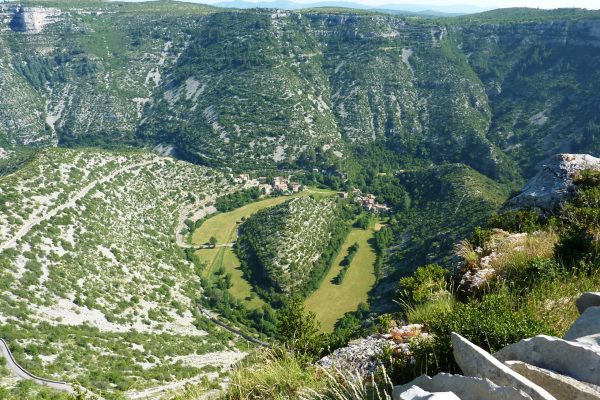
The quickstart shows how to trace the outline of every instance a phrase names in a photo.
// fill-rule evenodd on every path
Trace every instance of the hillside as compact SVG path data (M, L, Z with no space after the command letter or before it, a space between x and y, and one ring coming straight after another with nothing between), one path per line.
M227 184L221 174L201 167L148 153L116 153L92 150L63 150L45 150L18 171L0 179L0 283L3 293L0 300L0 336L8 341L19 363L40 376L57 378L71 382L78 381L85 387L110 398L124 392L134 394L144 389L169 384L173 389L188 381L197 382L204 376L217 378L221 369L242 356L232 336L215 328L197 313L196 302L202 291L199 274L175 243L175 230L181 207L199 206L212 201Z
M455 18L412 18L349 10L232 10L166 1L143 3L33 1L21 12L11 3L1 5L0 66L0 88L5 95L0 100L0 158L16 158L22 146L83 145L96 144L107 146L165 143L182 156L205 164L227 166L235 161L236 168L283 165L320 151L332 157L347 156L354 144L378 143L393 151L400 162L462 162L492 178L511 180L534 173L536 164L558 151L577 150L597 140L596 58L598 13L580 10L544 11L513 9ZM28 23L24 15L35 15L37 23ZM594 144L587 152L598 155Z
M378 195L378 198L395 207L379 241L383 254L377 287L372 294L372 301L376 309L387 309L393 305L389 298L395 295L398 280L402 277L412 275L417 267L431 263L440 263L452 270L458 262L453 254L456 243L466 236L470 235L474 228L485 224L490 215L494 214L505 201L512 186L500 184L464 165L452 164L402 171L395 176L381 176L374 179L365 189Z
M340 244L346 231L341 216L341 205L334 199L325 199L317 200L311 197L298 197L276 206L262 210L251 216L239 226L239 254L246 262L248 271L252 280L267 289L285 292L307 291L307 286L316 288L323 273L329 266L329 256Z

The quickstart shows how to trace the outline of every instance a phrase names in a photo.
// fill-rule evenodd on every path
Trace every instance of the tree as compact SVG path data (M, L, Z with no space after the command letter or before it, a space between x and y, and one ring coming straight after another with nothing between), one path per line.
M285 346L289 349L300 354L311 357L315 357L319 355L322 349L323 337L320 333L320 325L316 319L315 313L305 311L303 301L298 297L294 297L283 306L278 312L277 331L280 338Z
M212 247L216 247L216 245L218 242L217 238L215 236L211 236L209 239L209 243Z

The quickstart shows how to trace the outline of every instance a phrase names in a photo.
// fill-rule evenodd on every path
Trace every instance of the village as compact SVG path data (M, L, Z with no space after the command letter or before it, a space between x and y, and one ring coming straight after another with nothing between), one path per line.
M306 190L308 188L297 182L290 182L291 177L286 178L279 176L272 178L272 182L266 177L251 178L249 174L244 173L237 176L231 175L235 183L242 184L247 188L256 187L265 195L270 195L276 193L290 194L297 193L302 190ZM360 189L354 188L351 193L345 192L338 192L338 196L344 199L348 199L360 204L365 210L377 213L388 213L392 208L384 203L377 203L377 197L373 194L363 194Z

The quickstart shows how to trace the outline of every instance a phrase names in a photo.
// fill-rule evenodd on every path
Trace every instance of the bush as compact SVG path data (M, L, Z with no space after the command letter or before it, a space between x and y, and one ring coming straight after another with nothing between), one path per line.
M512 233L523 232L531 233L543 227L543 219L540 214L529 210L512 210L490 217L488 224L491 228L496 228L505 230Z
M600 266L600 171L583 171L574 180L578 187L577 194L564 209L561 216L563 225L558 245L556 247L556 257L571 268L583 268L588 270Z
M422 303L430 299L436 294L445 291L446 283L446 270L437 264L430 264L425 266L419 267L411 277L405 277L400 280L399 289L400 295L403 300L412 303Z
M277 321L277 332L285 347L296 353L311 358L318 357L321 353L324 347L324 338L320 331L320 326L316 318L315 313L305 311L303 302L300 298L296 297L289 301L279 310Z
M492 235L492 230L479 227L476 227L469 241L473 247L473 248L484 247L487 242L488 242Z
M480 301L472 301L466 304L456 303L450 307L440 307L427 313L423 313L419 322L423 323L428 332L433 335L433 340L421 340L411 343L411 349L414 357L413 361L402 359L396 360L392 368L393 373L398 381L405 382L423 373L434 375L439 372L446 372L455 373L459 371L452 354L451 332L456 332L487 351L492 353L510 344L517 342L522 339L542 334L556 334L547 324L518 307L518 302L509 292L505 291L499 294L487 295Z

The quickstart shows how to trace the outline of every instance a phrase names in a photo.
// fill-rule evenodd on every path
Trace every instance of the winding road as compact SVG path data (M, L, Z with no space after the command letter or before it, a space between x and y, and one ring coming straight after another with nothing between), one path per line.
M67 392L75 395L76 391L69 383L51 380L39 377L29 372L19 365L14 358L6 342L2 339L0 339L0 351L7 361L7 365L10 370L19 377L23 379L31 380L38 384L43 385L58 390Z

